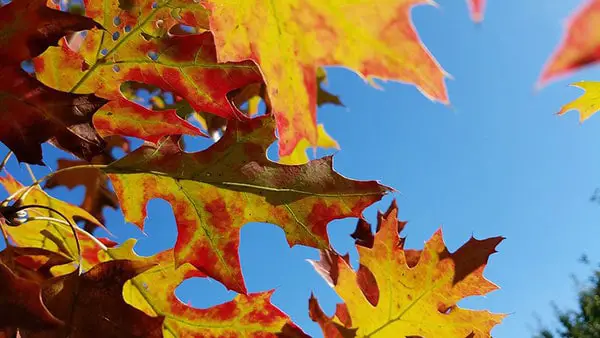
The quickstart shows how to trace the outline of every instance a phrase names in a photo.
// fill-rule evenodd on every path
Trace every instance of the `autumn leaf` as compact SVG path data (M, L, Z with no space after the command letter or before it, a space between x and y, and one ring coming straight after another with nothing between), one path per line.
M172 15L179 9L188 8L188 14L203 8L192 0L144 2L138 17L120 9L115 1L86 1L86 14L100 22L112 26L111 31L90 31L79 51L73 51L64 43L57 47L53 47L34 60L36 75L43 83L58 89L80 93L94 92L98 96L116 101L123 97L120 90L121 84L131 81L135 81L155 86L180 96L189 102L196 111L204 111L227 118L233 118L241 115L227 97L227 93L251 83L261 82L262 78L255 64L249 61L234 63L217 63L213 38L210 32L187 35L168 35L168 28L180 21ZM131 1L134 7L143 2ZM104 12L103 3L109 7Z
M555 78L566 75L581 68L595 63L600 60L600 25L597 24L600 17L600 1L594 0L587 0L568 20L565 33L561 43L543 69L539 83L544 84Z
M67 13L46 7L47 0L30 0L26 1L14 1L0 8L0 46L0 64L19 66L22 61L30 59L39 55L52 45L56 45L59 40L70 33L95 28L102 28L99 24L88 18Z
M90 94L82 95L61 92L43 85L20 69L20 63L38 55L57 42L61 37L74 31L101 27L91 19L51 9L45 6L46 0L33 1L15 1L0 8L0 50L0 115L4 122L0 127L0 140L8 146L16 155L19 161L35 164L43 164L42 159L41 144L50 140L56 145L80 157L88 159L101 150L104 144L91 125L91 118L95 111L107 101Z
M63 321L55 317L42 302L40 280L31 279L34 275L38 277L35 270L27 268L33 260L46 258L44 265L49 266L56 262L61 263L66 261L58 261L56 254L36 248L16 248L8 247L0 252L0 331L19 328L40 329L54 328L64 325Z
M58 266L71 263L72 259L62 254L37 247L16 247L10 246L0 252L0 262L9 267L15 275L33 282L41 283L53 277L51 269Z
M112 101L106 105L94 115L93 124L102 136L118 135L134 137L151 142L156 143L160 138L170 135L182 135L205 136L200 130L178 116L176 110L168 110L156 111L148 109L140 105L123 98Z
M480 22L483 21L484 16L484 12L486 0L467 0L467 1L471 15L472 20L476 22Z
M253 60L258 64L264 76L280 136L280 155L289 155L301 139L307 139L312 146L317 144L316 108L316 74L318 66L341 65L351 68L369 80L375 78L395 80L413 84L429 98L446 103L448 99L444 81L445 73L423 45L416 33L410 18L410 12L413 6L431 3L424 0L396 0L389 2L363 1L326 3L314 0L287 0L274 2L268 0L235 1L201 0L211 12L210 27L215 37L219 62L237 62L245 60Z
M178 238L175 247L175 259L178 264L189 262L208 275L222 282L230 289L245 293L238 255L239 231L243 225L249 222L267 222L280 225L284 230L290 245L300 244L324 249L328 247L327 224L332 220L347 217L359 217L363 209L378 200L390 189L373 181L360 182L347 179L333 171L331 157L315 160L301 166L285 166L269 161L266 156L266 150L275 139L273 119L268 115L244 123L231 121L224 136L215 144L205 151L194 153L184 153L174 142L165 142L158 147L144 146L106 168L116 192L126 219L142 228L146 214L145 206L150 199L163 198L172 205L177 222Z
M69 324L61 328L52 330L21 330L21 337L26 338L59 338L63 337L82 338L107 337L105 338L135 337L162 338L162 329L163 317L151 317L127 304L122 298L123 285L130 279L152 267L152 265L138 261L116 260L97 265L83 275L79 275L77 271L67 275L54 278L43 285L43 302L54 315Z
M281 156L279 161L280 163L289 165L302 164L309 162L309 159L306 152L312 148L307 140L303 138L296 146L294 150L290 155L286 156ZM325 130L323 125L319 123L318 128L318 132L317 147L326 148L330 148L339 149L339 145Z
M28 215L23 221L28 222L15 226L5 228L12 239L18 246L39 247L52 251L62 253L78 261L77 249L71 228L67 225L44 219L48 217L64 222L60 215L52 211L33 208L27 209ZM38 187L34 187L22 201L22 205L42 205L53 209L63 214L73 223L77 220L82 220L100 227L104 227L97 219L88 212L74 205L52 197L48 195ZM95 244L90 242L86 235L80 233L79 235L82 252L82 263L84 268L88 268L100 262ZM23 186L11 176L0 177L0 184L11 195L20 190ZM43 217L37 221L35 217Z
M125 284L123 294L126 302L143 311L150 316L165 316L163 328L164 337L307 337L284 313L270 303L271 292L266 292L247 295L238 295L231 301L205 309L197 309L184 304L176 297L175 290L184 280L194 277L204 277L206 276L188 263L176 268L172 249L166 250L151 257L139 257L133 250L136 240L128 240L120 246L107 251L107 257L114 259L122 259L139 260L149 263L157 264L156 266L137 276Z
M56 145L80 157L88 159L103 149L104 143L92 126L92 114L107 101L91 94L81 95L61 92L43 85L20 69L9 67L0 67L0 112L3 122L0 126L0 140L10 148L16 155L19 161L35 164L43 164L41 144L53 138Z
M67 168L84 165L89 163L80 160L64 159L59 159L57 165L57 171L46 181L45 188L52 188L63 186L69 189L73 189L79 186L85 187L85 193L84 198L80 206L94 217L100 224L104 224L105 220L103 214L103 209L106 207L114 209L118 209L118 201L116 196L112 190L108 187L108 178L98 169L90 167L65 172L60 170ZM126 152L129 151L130 144L125 138L118 136L110 136L106 138L107 146L102 153L92 158L90 164L108 164L116 160L112 154L113 149L120 149ZM98 223L92 220L83 219L85 230L91 233L98 227Z
M441 230L437 231L421 251L408 254L404 248L404 240L398 236L398 231L405 225L397 220L397 207L394 202L387 213L378 216L378 231L375 235L372 248L357 245L360 258L360 268L355 272L345 259L332 252L326 252L320 262L315 262L319 272L331 283L337 293L344 301L344 306L339 307L334 318L325 317L315 302L311 300L311 316L323 327L326 337L348 337L348 329L355 329L358 337L489 337L491 329L502 321L504 315L492 314L487 311L471 310L458 307L457 303L465 297L484 295L498 288L482 276L488 259L502 239L498 237L481 240L471 239L454 253L450 253L443 242Z
M27 328L36 329L63 325L64 323L53 315L42 302L41 297L41 289L39 284L16 275L3 263L0 262L0 329L11 328Z
M578 110L580 114L580 123L586 120L596 113L600 108L600 82L582 81L571 85L571 86L583 89L585 93L575 100L563 106L557 114L562 115L572 110Z

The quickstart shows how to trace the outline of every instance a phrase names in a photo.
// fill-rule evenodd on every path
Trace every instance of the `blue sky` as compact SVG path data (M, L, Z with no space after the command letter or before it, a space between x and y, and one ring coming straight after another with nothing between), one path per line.
M575 80L600 80L600 67L587 69L536 91L535 85L543 65L560 40L564 19L581 1L511 0L489 0L484 24L477 25L470 22L464 1L439 0L439 7L424 6L413 10L415 24L428 47L454 79L448 82L451 107L430 102L411 86L390 82L383 84L383 91L370 87L358 76L343 68L329 68L329 90L340 95L346 107L325 107L319 110L319 119L343 148L335 156L335 168L345 176L357 179L376 179L401 191L366 210L367 219L373 220L377 210L385 210L393 198L397 198L401 219L409 221L405 233L408 247L419 248L441 225L449 249L455 250L471 236L482 238L501 235L506 237L486 269L485 276L502 288L485 297L470 298L460 303L466 307L510 314L493 332L494 337L529 337L538 326L537 317L550 326L554 323L551 300L561 307L576 306L576 289L571 274L583 281L591 271L576 261L585 252L592 262L600 262L600 206L588 200L600 183L600 158L596 155L600 142L600 117L596 116L581 125L575 112L559 118L554 114L561 106L579 95L581 91L566 86ZM318 258L315 250L303 247L288 248L281 229L269 224L249 224L243 228L240 252L243 270L249 290L253 292L276 289L272 301L289 315L311 335L321 337L318 327L308 319L307 302L312 291L330 314L339 299L305 260ZM123 220L119 212L106 211L109 228L122 240L132 236L140 239L136 248L139 254L149 255L174 246L176 231L172 211L166 202L155 200L150 203L145 235ZM230 299L234 296L213 280L196 279L184 282L177 293L181 299L198 307L208 307ZM343 254L349 250L355 263L357 254L348 235L354 229L355 219L332 222L329 231L335 248ZM71 191L60 188L50 191L54 195L78 203L83 195L82 187ZM29 182L23 169L12 162L7 169L16 176ZM45 153L52 166L59 153L46 145ZM48 173L48 169L37 167L35 171L38 176ZM206 147L207 141L194 141L196 148ZM0 153L8 151L2 145Z

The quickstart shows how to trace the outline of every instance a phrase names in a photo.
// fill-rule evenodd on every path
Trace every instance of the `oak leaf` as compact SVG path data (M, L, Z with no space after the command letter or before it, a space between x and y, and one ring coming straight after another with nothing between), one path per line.
M73 234L71 228L65 224L60 215L52 211L41 209L34 208L26 210L28 214L25 219L20 220L21 225L6 227L6 230L13 241L20 246L45 248L50 251L62 253L75 260L79 259ZM73 223L77 220L82 220L99 227L104 227L97 219L88 212L74 205L52 197L38 187L34 187L21 202L25 205L40 205L52 208L63 214ZM84 269L87 269L101 261L95 244L83 233L79 233L78 236L82 251L81 255ZM11 195L22 189L23 185L10 176L0 177L0 184ZM48 220L48 217L59 220L63 224ZM71 266L67 271L72 271L74 266ZM36 221L35 217L44 217Z
M20 161L35 164L43 164L41 144L52 139L56 145L80 157L88 159L103 149L104 143L92 126L92 115L107 101L92 94L83 95L61 92L46 86L16 67L0 67L0 116L3 122L0 126L0 140L12 150Z
M587 0L568 20L566 26L566 30L560 46L556 49L550 59L546 64L543 70L539 82L543 84L558 77L566 75L583 67L597 63L600 59L600 32L598 22L600 15L600 1L594 0Z
M60 338L64 337L83 338L104 337L109 338L132 337L162 338L162 324L165 317L152 317L126 303L122 296L124 284L133 277L150 269L153 265L139 261L115 260L97 265L80 276L78 271L51 279L43 284L42 296L44 303L53 314L69 324L57 329L41 330L21 330L21 337L26 338Z
M103 224L105 223L103 212L104 207L118 209L118 201L116 196L112 190L108 187L108 178L98 169L92 167L79 169L70 171L59 171L62 169L84 165L88 163L80 160L66 159L59 159L57 165L57 172L46 181L45 188L52 188L63 186L71 190L82 185L85 189L85 195L80 207L90 213L98 222L92 220L82 219L85 230L91 233L98 227L98 223ZM107 145L103 152L91 159L90 164L108 164L116 160L112 153L113 149L120 149L126 152L129 151L130 145L126 138L118 136L110 136L106 138Z
M36 74L42 82L55 88L79 93L92 92L101 97L112 100L123 98L120 88L123 83L134 81L156 86L186 99L196 111L208 112L227 118L239 117L240 113L231 103L227 93L251 83L261 82L262 78L255 64L250 61L235 63L217 63L212 33L208 32L185 35L168 35L169 27L184 20L186 16L174 17L178 9L193 13L205 10L192 0L168 1L131 1L138 14L134 15L119 8L117 1L86 1L86 14L100 22L110 25L111 31L90 31L79 51L73 51L63 42L61 46L51 48L34 60Z
M67 262L66 257L37 248L18 248L8 247L0 252L0 331L13 331L19 328L39 329L56 328L65 323L54 316L42 302L41 288L40 283L52 276L45 273L44 268ZM3 227L7 225L3 221ZM43 264L35 264L43 261Z
M558 114L562 115L572 110L578 110L580 114L580 122L582 122L589 118L599 110L600 110L600 82L584 81L570 85L582 89L586 92L578 98L562 107Z
M59 40L70 33L95 28L102 28L99 24L89 18L71 14L46 7L47 0L30 0L26 1L14 1L0 8L0 46L0 64L19 66L22 61L30 59L39 55L52 45L56 45Z
M471 239L454 253L450 253L443 242L441 230L437 231L426 243L423 250L409 253L404 249L404 240L399 237L398 232L405 224L397 221L397 208L394 202L387 213L378 216L378 231L375 235L372 248L357 245L360 258L360 267L355 273L345 258L331 252L324 253L320 262L315 262L319 272L329 281L344 302L344 306L338 306L336 316L332 318L326 317L312 299L311 304L311 315L322 327L327 337L348 337L352 328L357 337L489 337L491 329L502 321L504 315L460 308L456 304L466 297L486 294L498 288L482 276L488 259L502 239L498 237L481 240Z
M266 150L275 139L272 116L263 116L244 123L232 121L221 139L207 150L195 153L185 153L173 142L166 141L157 147L144 146L104 169L111 179L126 219L142 228L146 214L145 207L150 199L163 198L173 206L179 235L175 245L175 257L177 264L189 262L208 275L224 283L226 287L242 293L246 291L241 273L238 253L240 228L248 222L267 222L279 225L283 228L290 245L300 244L324 249L328 247L327 224L332 220L347 217L359 217L364 208L377 201L390 189L373 181L355 181L344 178L333 170L332 156L312 161L305 165L287 166L271 162L266 156Z
M111 259L122 259L139 260L157 265L137 276L125 284L123 294L125 299L128 303L152 316L165 316L163 328L164 337L307 337L284 313L270 303L271 292L266 292L247 295L238 295L231 301L205 309L197 309L184 304L176 297L175 290L184 280L194 277L206 277L189 263L176 268L172 249L166 250L151 257L139 257L133 250L136 240L128 240L119 247L107 250L107 256Z
M427 0L398 0L383 2L364 0L360 1L327 3L314 0L287 0L274 2L269 0L239 1L200 0L210 12L210 27L215 37L219 62L238 62L250 59L258 64L264 77L280 137L280 155L289 155L300 140L307 139L311 145L317 144L316 99L317 89L316 74L318 66L337 65L349 67L370 80L374 78L396 80L413 84L429 98L446 103L448 99L444 81L445 73L423 45L416 33L410 18L410 11L415 5L430 4Z
M15 1L0 8L0 53L0 116L3 122L0 128L0 140L8 146L16 155L19 161L35 164L43 164L42 159L41 144L50 140L56 145L80 157L88 159L101 150L104 145L102 140L93 128L91 122L92 114L107 101L90 94L79 95L57 91L42 84L20 69L20 62L37 56L50 46L56 44L60 38L74 31L101 27L91 19L48 8L45 0Z

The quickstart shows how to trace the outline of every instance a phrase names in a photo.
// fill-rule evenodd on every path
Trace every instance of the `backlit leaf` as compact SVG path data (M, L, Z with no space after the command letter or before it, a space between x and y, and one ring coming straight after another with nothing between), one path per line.
M248 295L238 295L231 301L205 309L196 309L182 303L175 295L175 290L184 280L194 277L204 277L202 273L188 263L176 268L172 249L164 251L154 256L147 258L140 258L133 252L134 240L129 240L120 247L108 250L108 255L113 259L139 259L157 265L134 278L125 285L123 293L126 301L137 308L152 316L160 315L165 317L163 328L164 337L263 337L267 338L284 337L307 337L304 333L294 325L286 315L270 303L271 292L260 293Z
M571 85L582 89L586 92L575 100L563 106L558 114L561 115L572 110L578 110L580 114L580 122L584 121L600 110L600 82L584 81L573 84Z
M294 150L290 155L286 156L281 156L279 162L283 164L293 165L294 164L303 164L309 162L309 159L306 152L313 149L307 140L303 138L297 145ZM317 147L326 148L330 148L339 149L339 145L325 130L323 125L319 123L318 128L318 134Z
M184 15L179 19L173 16L177 9L184 9L191 14L204 9L192 0L168 1L148 1L132 0L133 8L140 8L141 12L134 15L129 11L124 11L117 7L116 1L107 0L103 1L86 1L86 14L100 22L110 24L111 31L92 31L87 35L84 43L78 52L72 51L64 42L61 46L51 48L42 55L34 60L36 74L42 82L58 89L84 93L92 92L101 97L113 100L121 98L120 85L128 81L135 81L156 86L166 91L172 92L188 101L196 111L204 111L227 118L232 118L239 114L226 96L229 92L249 84L263 81L260 73L254 63L249 61L236 63L217 63L213 38L210 32L188 35L167 35L168 28L184 19ZM119 23L116 27L113 22Z
M103 209L107 207L114 209L118 209L118 201L116 196L112 190L108 187L108 177L98 169L90 167L70 171L56 172L51 178L46 181L45 188L52 188L63 186L69 189L73 189L79 186L83 186L85 190L84 198L80 206L98 220L100 224L105 224ZM128 141L124 138L119 136L110 136L106 138L107 146L102 153L90 159L92 164L109 164L115 160L112 151L118 148L128 153L130 145ZM64 159L59 159L57 165L57 170L84 165L88 163L80 160ZM98 227L98 223L84 219L84 229L91 233Z
M388 212L378 218L378 228L372 248L357 246L360 257L360 267L358 271L353 270L345 259L329 251L320 262L314 263L344 301L344 307L338 307L335 319L326 317L312 300L311 309L313 320L318 320L327 337L348 337L348 329L355 329L358 337L489 337L491 329L500 322L504 316L486 311L470 310L458 307L457 303L466 297L486 294L498 288L483 277L483 271L489 257L503 238L498 237L479 241L472 238L454 253L448 251L443 241L441 231L437 231L421 251L408 254L398 233L404 224L397 221L397 208L394 202Z
M539 81L543 84L557 77L566 75L583 67L596 63L600 60L600 1L596 0L587 0L568 20L565 33L561 43L545 66Z
M153 265L138 261L116 260L97 265L83 275L79 275L77 271L67 275L54 278L44 284L42 293L44 302L50 311L56 316L69 324L61 328L52 330L21 330L21 337L26 338L92 338L96 337L111 338L131 337L148 338L162 338L162 329L163 317L151 317L129 305L123 300L122 291L126 281L151 268Z
M142 228L146 214L145 205L153 198L163 198L172 205L177 223L178 237L175 246L175 257L178 264L189 262L210 276L222 282L230 289L245 293L238 255L239 231L243 225L249 222L267 222L279 225L284 229L289 245L301 244L324 249L328 247L327 224L332 220L347 217L359 217L365 208L381 198L390 189L373 181L360 182L347 179L333 171L331 157L315 160L304 165L288 166L277 164L267 159L266 150L275 139L273 119L268 115L244 123L231 121L224 136L214 145L205 151L194 153L184 153L174 142L166 142L156 147L144 146L105 169L110 177L127 220Z
M211 11L210 27L215 36L219 62L237 62L250 59L258 64L264 76L280 136L280 155L289 155L300 140L306 139L314 146L317 142L316 108L317 92L316 72L319 66L342 65L353 69L369 80L375 78L396 80L413 84L429 98L446 103L448 99L444 81L445 73L423 45L416 33L410 18L410 10L417 5L431 3L426 0L397 0L384 2L367 0L353 1L286 0L276 1L265 0L241 1L200 0Z

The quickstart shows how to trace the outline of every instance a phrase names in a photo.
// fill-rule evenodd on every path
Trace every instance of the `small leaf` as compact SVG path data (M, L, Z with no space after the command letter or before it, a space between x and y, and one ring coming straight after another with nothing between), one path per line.
M600 82L583 81L570 85L582 89L586 92L575 100L563 106L557 114L562 115L572 110L578 110L580 114L580 123L586 120L596 113L600 108Z
M114 209L118 209L118 201L116 196L112 190L108 187L108 177L101 171L92 167L63 172L58 171L46 181L45 188L52 188L63 186L69 189L73 189L78 186L83 186L85 190L84 198L80 206L98 220L98 223L91 220L83 219L85 230L91 233L101 224L105 224L103 209L107 207ZM106 138L107 146L102 153L90 159L92 164L109 164L115 160L112 154L113 149L120 149L128 153L130 145L125 138L118 136L110 136ZM58 170L86 164L89 163L79 160L63 159L59 159L57 168ZM81 217L75 217L78 221Z

